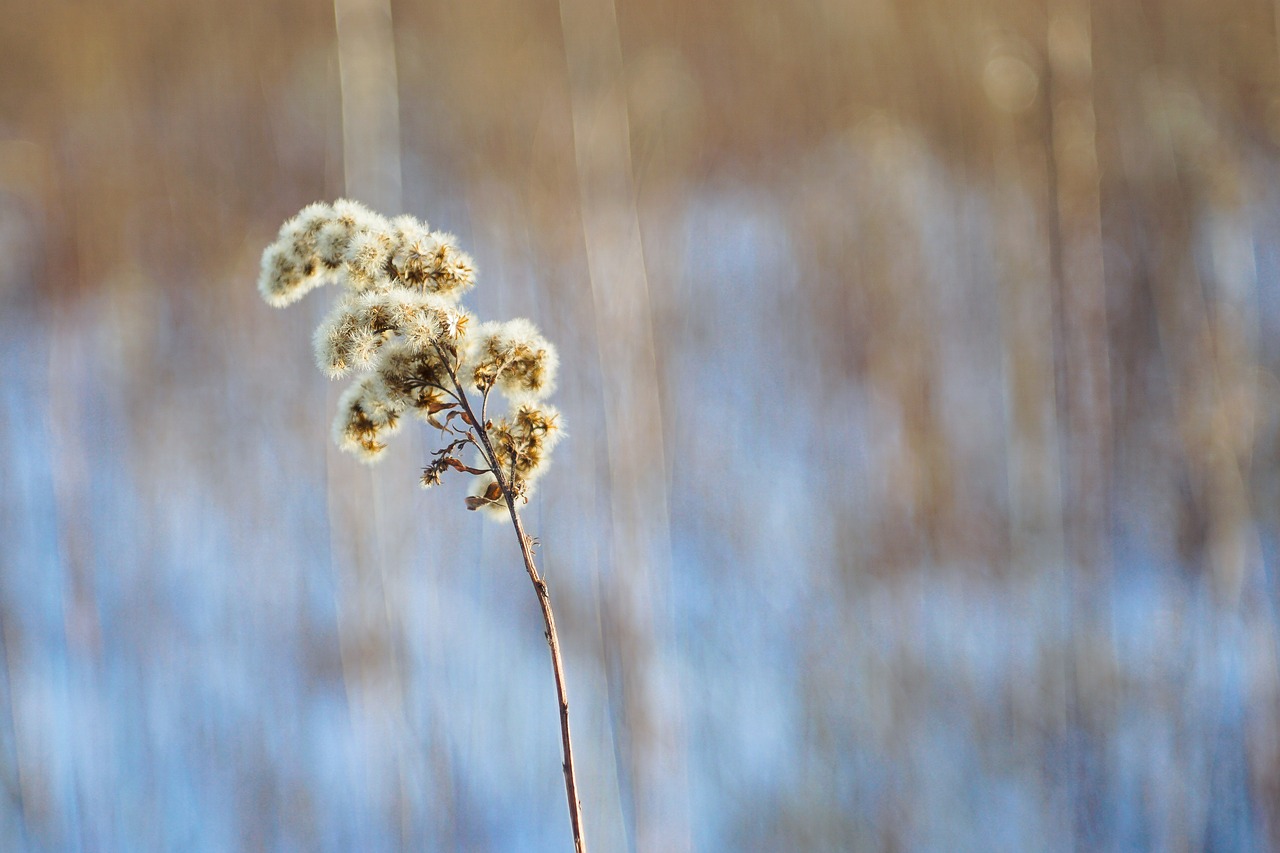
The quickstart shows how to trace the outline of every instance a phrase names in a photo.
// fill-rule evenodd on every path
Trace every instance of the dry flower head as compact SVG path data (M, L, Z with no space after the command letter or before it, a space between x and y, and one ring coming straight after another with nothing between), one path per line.
M437 430L444 442L422 474L423 487L436 484L449 469L478 477L478 487L467 500L467 507L506 510L503 484L513 498L527 499L562 433L559 411L543 402L553 389L559 360L553 347L529 320L477 323L459 301L475 282L474 263L450 234L433 230L410 215L386 218L351 200L312 204L284 223L276 240L263 252L258 287L265 301L278 308L291 304L313 289L331 283L343 288L335 307L316 330L313 343L317 367L331 379L360 374L341 397L333 431L337 446L370 463L379 458L406 414L416 415ZM505 416L488 419L489 396L497 389L512 407ZM459 456L470 448L478 462L464 465Z

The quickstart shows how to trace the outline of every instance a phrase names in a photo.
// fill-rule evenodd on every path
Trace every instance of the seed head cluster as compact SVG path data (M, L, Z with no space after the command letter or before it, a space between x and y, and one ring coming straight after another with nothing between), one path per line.
M459 300L476 283L472 258L458 248L453 235L433 230L410 215L388 219L351 200L311 204L283 225L276 240L264 251L258 285L263 298L274 307L288 306L316 287L331 283L341 286L341 297L314 334L314 354L319 369L332 379L359 374L342 396L333 429L336 444L369 463L379 458L407 415L415 415L437 429L445 443L422 473L423 486L435 485L447 469L478 476L478 487L467 501L468 508L505 510L504 484L512 498L527 498L562 434L560 414L544 401L554 388L558 359L555 349L527 319L477 323ZM486 415L493 390L500 391L512 408L505 416L490 420ZM480 459L475 466L463 464L457 456L469 446Z

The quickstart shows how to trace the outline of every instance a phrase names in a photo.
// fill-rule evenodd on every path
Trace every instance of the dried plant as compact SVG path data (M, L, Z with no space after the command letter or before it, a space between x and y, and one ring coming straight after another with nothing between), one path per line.
M331 282L343 286L343 296L315 332L314 347L318 368L332 378L362 373L341 397L333 431L336 444L367 462L377 461L407 415L414 414L438 431L442 443L420 476L423 487L435 486L449 470L476 477L476 486L465 500L468 510L484 509L500 520L509 516L516 532L524 563L541 607L558 693L566 791L576 851L586 851L572 757L567 698L560 648L546 583L532 558L536 540L526 533L517 506L527 501L562 432L560 413L544 401L553 389L558 361L555 349L529 320L477 323L459 300L475 283L473 260L458 248L452 235L433 230L409 215L389 220L352 201L340 200L333 204L313 203L283 225L275 242L263 254L258 288L269 305L288 306L314 288ZM495 420L487 412L495 389L507 399L511 411ZM468 450L474 455L473 465L462 460Z

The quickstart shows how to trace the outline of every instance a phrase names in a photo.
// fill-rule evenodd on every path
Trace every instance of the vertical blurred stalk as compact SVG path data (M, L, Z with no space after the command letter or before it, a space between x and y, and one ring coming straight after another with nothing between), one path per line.
M1110 496L1109 479L1111 448L1110 362L1101 230L1100 191L1092 62L1092 26L1089 0L1050 0L1047 39L1048 78L1046 87L1050 124L1052 251L1059 298L1057 307L1060 332L1059 399L1064 429L1063 456L1068 556L1075 567L1103 570L1109 565L1108 533Z
M1052 298L1049 265L1044 249L1048 243L1045 220L1028 207L1043 208L1046 163L1033 147L1020 144L1014 122L1000 122L992 154L999 187L1017 187L1027 183L1041 192L1029 200L1012 191L998 195L1000 282L1001 331L1007 402L1009 518L1012 561L1020 570L1037 573L1062 564L1064 556L1061 480L1058 461L1060 440L1055 389Z
M1029 47L1026 56L996 52L988 66L988 94L998 109L991 151L997 196L1000 315L1006 406L1010 545L1013 568L1047 587L1047 597L1034 596L1025 603L1025 618L1051 636L1059 636L1064 621L1070 618L1060 594L1066 583L1061 445L1054 343L1055 328L1051 238L1052 217L1044 214L1052 203L1051 159L1045 143L1041 111L1031 109L1040 95L1030 90L1024 98L1012 98L1000 89L1002 66L1025 72L1028 87L1042 91L1042 81L1025 60L1031 58ZM1034 755L1045 751L1046 730L1056 737L1068 729L1069 674L1064 668L1052 672L1042 685L1031 679L1013 685L1018 705L1043 708L1036 725L1015 725L1012 732L1019 754ZM1047 832L1058 837L1070 834L1069 808L1051 809L1053 790L1044 787L1032 793L1053 817ZM1040 786L1046 782L1045 773L1035 777Z
M670 550L665 456L648 278L643 253L632 167L630 130L620 38L613 0L560 0L560 12L569 78L577 176L602 375L610 477L612 569L607 586L605 642L613 647L605 660L620 662L608 669L612 694L621 679L625 724L623 755L630 776L635 850L684 851L691 847L680 688L663 644L672 635L665 618L670 582Z
M81 300L89 298L83 271L109 268L109 254L100 228L101 220L75 205L61 161L48 162L44 187L48 235L67 235L67 240L51 237L46 241L45 276L50 284L48 326L48 449L63 587L61 606L63 644L55 702L69 702L77 687L84 688L99 678L100 616L93 575L95 546L91 529L83 521L91 515L90 479L92 454L83 427L92 422L84 410L91 405L86 391L94 385L97 357L78 311ZM53 791L47 759L22 767L23 796L28 827L38 823L42 801L52 807L62 822L51 843L86 848L83 805L88 794L84 776L74 764L63 790ZM131 148L119 152L115 165L122 174L132 174ZM66 748L67 744L41 743L46 758Z
M1061 733L1066 749L1066 773L1062 780L1075 847L1089 847L1097 844L1095 814L1106 792L1098 790L1098 780L1109 776L1099 765L1108 759L1102 740L1112 728L1114 697L1081 687L1095 682L1098 661L1084 654L1109 633L1108 595L1112 433L1109 344L1101 228L1100 178L1097 149L1091 0L1048 0L1046 41L1047 75L1045 88L1048 126L1050 249L1056 292L1061 478L1064 493L1065 569L1063 593L1066 612L1065 730Z
M344 176L347 194L391 215L397 215L401 208L401 179L399 105L395 47L390 4L389 0L334 0L342 107Z
M407 736L396 629L399 623L379 535L379 519L385 516L382 492L366 467L356 473L331 442L327 453L328 495L332 550L339 598L339 629L343 674L355 729L384 727L402 738ZM344 193L394 217L402 211L398 83L390 0L333 0L341 93ZM411 811L406 794L406 757L401 750L395 750L399 776L399 801L396 805L402 845L410 846ZM383 756L368 756L367 771L375 773ZM365 743L385 743L381 737L361 737ZM330 393L330 405L335 404L336 390ZM371 556L379 565L368 566Z

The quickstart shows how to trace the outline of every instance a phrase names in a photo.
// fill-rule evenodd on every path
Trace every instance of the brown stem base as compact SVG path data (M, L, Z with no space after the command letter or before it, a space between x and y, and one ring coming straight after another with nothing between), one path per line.
M586 845L582 827L581 806L578 796L574 770L568 711L568 699L558 638L547 585L539 573L533 559L531 541L527 535L513 501L508 492L508 504L520 544L525 566L538 597L544 621L545 633L551 655L557 692L562 739L564 778L576 853L586 853Z

